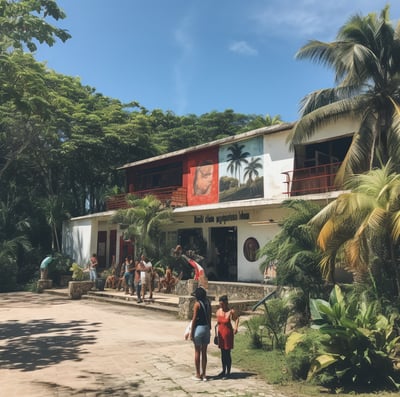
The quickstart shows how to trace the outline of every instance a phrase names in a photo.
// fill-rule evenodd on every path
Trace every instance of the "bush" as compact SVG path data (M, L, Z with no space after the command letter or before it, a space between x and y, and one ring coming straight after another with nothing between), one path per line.
M308 379L315 379L322 385L334 390L339 389L360 391L367 390L399 389L400 373L398 366L400 362L400 338L397 334L395 325L398 319L397 315L386 317L378 312L378 305L364 300L362 296L348 301L337 284L332 291L328 302L321 299L312 299L310 303L313 325L321 336L321 347L311 362Z
M1 274L0 281L0 292L6 292L15 291L17 288L17 277L18 267L16 262L5 257L3 257L0 263L0 270Z
M315 330L307 328L303 333L299 333L295 332L289 335L286 345L287 355L286 353L287 365L290 373L293 380L305 380L309 372L312 360L321 349L321 336L319 332ZM296 348L290 351L289 346L296 337L297 339Z
M264 348L262 339L263 335L263 330L265 327L265 317L261 315L257 315L251 317L243 323L247 328L247 332L249 337L249 343L251 348Z
M72 263L73 265L73 260L68 256L64 255L60 253L52 253L53 260L48 267L48 278L52 280L55 285L61 285L61 276L66 275L70 275L70 270Z
M271 349L283 349L286 340L285 331L289 315L291 311L288 299L279 299L275 298L264 302L264 314L262 315L254 316L245 322L249 332L252 347L257 348L262 348L267 347L267 341Z
M75 281L81 281L87 279L88 279L87 272L85 272L85 268L76 263L73 263L70 268L69 270L72 271L72 279Z

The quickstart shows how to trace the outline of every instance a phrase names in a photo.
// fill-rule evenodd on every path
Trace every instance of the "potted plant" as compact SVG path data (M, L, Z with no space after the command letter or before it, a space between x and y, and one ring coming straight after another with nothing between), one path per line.
M76 263L73 263L70 268L70 271L72 271L72 281L70 281L68 285L69 289L69 297L72 299L80 299L82 295L87 293L93 286L93 282L87 279L87 272L85 268Z
M83 267L76 263L73 263L70 268L70 271L72 271L72 279L75 281L82 281L86 279L86 273L87 273Z

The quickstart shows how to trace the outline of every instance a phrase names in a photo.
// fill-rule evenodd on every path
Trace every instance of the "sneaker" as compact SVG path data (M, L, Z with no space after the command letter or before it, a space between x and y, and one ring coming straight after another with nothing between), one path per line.
M206 376L203 376L202 379L203 382L207 382L208 380Z
M195 381L202 381L202 378L200 377L194 376L193 375L191 379Z

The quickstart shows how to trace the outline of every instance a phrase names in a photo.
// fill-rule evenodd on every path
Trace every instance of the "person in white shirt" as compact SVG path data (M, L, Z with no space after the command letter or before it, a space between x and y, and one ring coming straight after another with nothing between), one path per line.
M141 254L141 258L140 263L142 267L141 270L141 278L142 290L141 292L142 296L142 300L144 300L147 289L149 292L149 299L153 299L153 294L152 275L153 271L152 264L149 260L148 262L146 256Z

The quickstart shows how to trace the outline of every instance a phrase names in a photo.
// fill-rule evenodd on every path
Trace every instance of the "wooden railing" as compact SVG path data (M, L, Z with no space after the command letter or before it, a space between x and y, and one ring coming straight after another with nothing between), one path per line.
M171 187L159 188L143 190L130 193L134 195L139 198L143 198L148 195L152 195L154 196L167 206L178 207L187 206L187 189L181 186L173 186ZM127 194L126 193L113 196L107 200L107 210L113 210L129 208L127 203L126 198Z
M323 193L338 190L338 188L334 183L335 177L341 164L340 162L327 164L312 167L302 168L282 173L286 176L286 180L284 182L286 188L284 194L291 196L296 196L310 194Z

